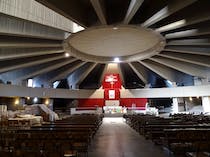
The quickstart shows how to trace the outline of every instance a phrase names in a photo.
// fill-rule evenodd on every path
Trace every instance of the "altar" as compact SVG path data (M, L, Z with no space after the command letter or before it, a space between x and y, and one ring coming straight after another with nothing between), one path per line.
M127 113L127 108L122 106L120 106L120 104L119 100L106 100L105 102L105 106L103 108L105 114L109 114L122 113Z
M127 109L125 107L119 106L105 106L103 107L104 113L109 114L122 113L127 113Z

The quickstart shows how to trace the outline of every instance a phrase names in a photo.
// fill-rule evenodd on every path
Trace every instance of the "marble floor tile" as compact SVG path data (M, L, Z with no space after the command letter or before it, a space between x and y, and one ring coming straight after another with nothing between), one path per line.
M91 157L167 157L171 156L168 152L167 150L163 149L163 147L156 145L151 141L147 140L136 132L125 123L123 118L117 117L118 118L111 117L113 118L106 117L103 119L103 123L97 133L92 142L91 147L90 145L88 156Z

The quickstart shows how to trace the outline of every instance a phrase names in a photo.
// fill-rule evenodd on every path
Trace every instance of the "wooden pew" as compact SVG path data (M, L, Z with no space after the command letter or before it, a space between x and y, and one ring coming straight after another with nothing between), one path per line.
M184 153L191 151L189 152L195 151L193 152L205 151L209 151L210 149L210 128L188 128L184 129L166 129L164 130L165 134L165 146L169 148L169 150L176 154L177 153Z
M97 130L101 123L102 119L101 115L84 115L84 117L81 115L76 115L68 119L63 120L53 123L45 124L41 126L33 126L30 128L18 128L10 127L5 130L1 130L0 141L0 154L4 154L15 156L23 156L27 154L36 154L36 156L64 156L64 154L69 155L69 152L71 152L76 156L79 152L87 154L89 145L93 136Z

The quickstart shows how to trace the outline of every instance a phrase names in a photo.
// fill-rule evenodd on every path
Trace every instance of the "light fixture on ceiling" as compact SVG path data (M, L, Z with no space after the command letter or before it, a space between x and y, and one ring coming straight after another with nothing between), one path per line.
M33 102L36 103L38 102L38 98L36 97L34 97Z
M69 57L70 56L69 53L65 53L65 57Z
M17 97L14 104L17 105L20 103L19 97L18 99Z
M114 60L114 62L119 63L120 61L121 60L117 57L115 57Z
M46 99L45 101L45 105L49 105L49 99Z

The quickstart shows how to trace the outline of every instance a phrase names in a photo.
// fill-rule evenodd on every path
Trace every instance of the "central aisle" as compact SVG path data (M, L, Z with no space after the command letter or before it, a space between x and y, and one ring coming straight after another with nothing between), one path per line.
M163 150L164 149L160 146L155 145L149 140L145 140L143 136L141 136L126 124L123 120L123 118L111 118L107 117L103 119L103 123L97 133L93 140L89 150L89 157L154 157L152 156L159 157L168 157L168 156L167 152Z

